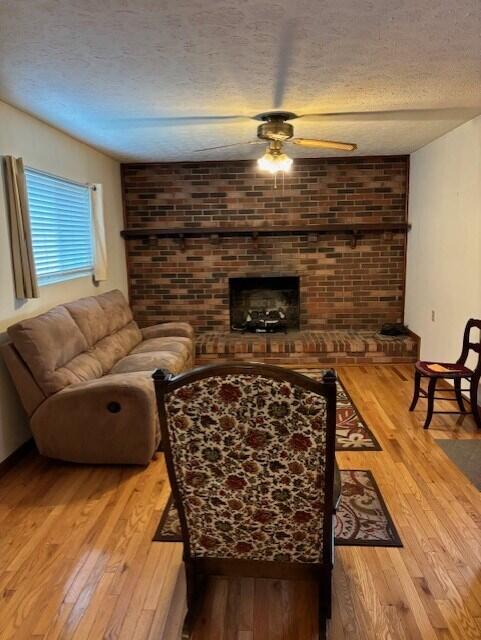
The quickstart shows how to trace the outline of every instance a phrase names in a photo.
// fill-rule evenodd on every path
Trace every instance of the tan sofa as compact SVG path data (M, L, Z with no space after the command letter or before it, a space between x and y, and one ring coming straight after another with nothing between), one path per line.
M84 298L68 304L58 306L43 314L20 322L10 327L7 332L11 341L2 346L2 354L30 419L31 427L39 451L46 456L74 462L147 464L158 446L160 438L154 388L151 376L155 369L162 368L176 374L193 366L195 349L193 328L187 323L166 323L140 329L134 320L129 305L120 291L115 290L95 297Z

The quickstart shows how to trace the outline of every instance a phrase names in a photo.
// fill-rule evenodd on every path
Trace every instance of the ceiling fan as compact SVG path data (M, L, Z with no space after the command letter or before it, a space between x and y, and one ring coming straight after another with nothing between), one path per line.
M293 161L283 151L283 144L293 144L309 148L319 148L346 151L353 151L357 148L357 144L325 140L294 137L294 126L288 121L302 117L294 113L283 111L272 111L259 114L253 118L261 122L257 128L257 140L234 143L194 150L195 153L250 144L268 144L266 152L258 161L259 168L274 174L280 171L286 171L290 169Z
M142 127L200 126L209 124L226 126L233 123L245 120L261 121L257 128L257 139L194 150L194 153L254 144L268 144L266 152L258 161L260 168L273 172L288 170L292 164L292 160L283 151L283 146L291 143L302 147L314 149L318 148L349 152L354 151L358 146L352 143L294 137L294 127L289 121L300 118L336 123L342 121L353 123L440 121L447 120L465 120L479 114L479 108L446 107L438 108L405 109L352 112L331 112L300 114L279 110L274 110L253 116L236 114L220 115L164 116L127 118L108 123L115 126ZM278 96L276 91L276 104L282 101L282 90Z

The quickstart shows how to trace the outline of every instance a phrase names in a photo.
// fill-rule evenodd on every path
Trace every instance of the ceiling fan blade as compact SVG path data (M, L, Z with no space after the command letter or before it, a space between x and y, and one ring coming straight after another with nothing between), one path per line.
M353 151L357 149L357 145L352 143L347 143L332 141L312 139L300 138L294 138L288 141L294 144L309 148L319 148L334 149L344 151Z
M226 124L232 122L253 119L249 116L239 115L217 115L212 116L171 116L120 118L111 120L110 124L115 126L136 127L140 128L172 126L181 126L213 124Z
M457 108L421 109L389 110L379 111L344 112L330 113L323 113L301 114L297 118L328 119L351 121L405 121L454 120L474 117L481 109L457 107Z
M255 140L253 141L248 141L229 144L205 148L198 149L191 151L195 153L207 151L232 147L244 145L257 144L266 144L266 142L261 140Z

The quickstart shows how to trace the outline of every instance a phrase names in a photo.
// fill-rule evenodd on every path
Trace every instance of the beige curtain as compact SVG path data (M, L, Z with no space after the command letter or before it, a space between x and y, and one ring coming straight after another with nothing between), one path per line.
M94 283L98 283L107 280L107 251L105 229L103 203L103 195L102 184L95 184L91 186L91 197L94 240L94 270L93 277Z
M33 253L30 227L26 181L22 159L6 155L5 159L6 175L6 183L12 259L16 297L19 299L38 298L39 295Z

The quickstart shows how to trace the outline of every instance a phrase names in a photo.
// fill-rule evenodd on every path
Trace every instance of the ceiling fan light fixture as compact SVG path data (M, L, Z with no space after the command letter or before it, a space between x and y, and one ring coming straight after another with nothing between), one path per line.
M260 158L257 161L258 168L263 171L266 171L274 175L280 172L287 172L290 170L294 160L281 151L268 149L264 155Z

